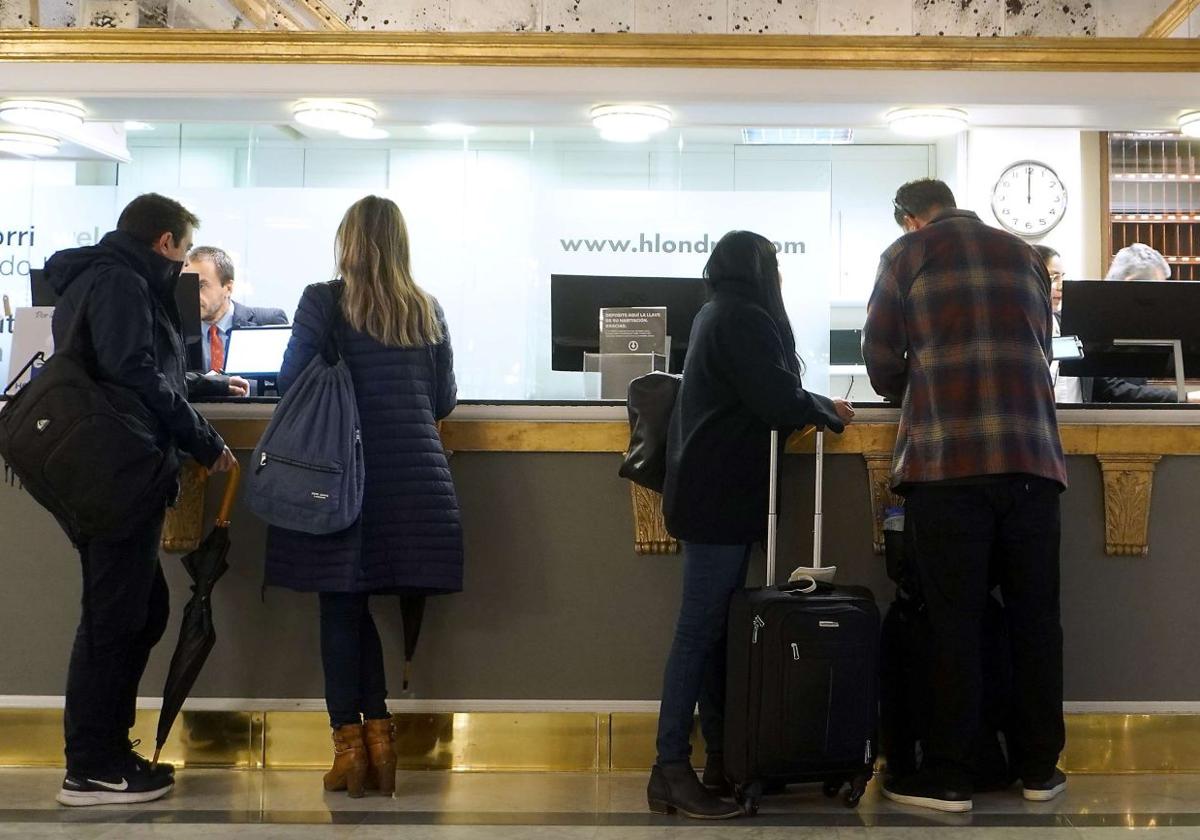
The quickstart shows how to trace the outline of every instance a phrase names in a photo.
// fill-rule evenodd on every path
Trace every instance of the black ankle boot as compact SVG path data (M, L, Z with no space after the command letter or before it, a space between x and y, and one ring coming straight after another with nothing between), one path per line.
M702 782L704 786L717 796L726 797L732 796L732 788L726 776L723 753L707 753L706 762L702 777Z
M653 813L664 814L680 813L691 818L713 820L730 819L741 815L741 809L735 804L724 801L704 787L689 763L654 765L647 790L648 807Z

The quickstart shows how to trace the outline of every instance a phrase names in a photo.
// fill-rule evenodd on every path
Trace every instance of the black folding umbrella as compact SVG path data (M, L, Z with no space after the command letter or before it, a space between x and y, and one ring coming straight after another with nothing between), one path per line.
M240 480L240 467L235 463L229 477L221 507L214 528L197 549L184 557L182 562L192 579L192 596L185 608L178 642L172 658L163 692L163 704L159 719L153 763L157 765L161 752L174 722L216 641L211 602L211 595L215 584L229 567L226 561L230 546L228 531L230 514Z
M400 596L405 654L405 662L403 674L403 690L407 692L410 679L412 662L418 642L427 596L419 594L406 594Z

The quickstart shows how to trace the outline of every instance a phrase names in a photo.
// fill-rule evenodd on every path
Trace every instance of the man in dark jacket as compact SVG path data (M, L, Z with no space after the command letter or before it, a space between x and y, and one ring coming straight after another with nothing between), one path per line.
M47 277L60 297L52 320L56 344L63 347L74 324L80 326L71 340L97 377L130 388L159 422L159 444L178 447L212 470L225 471L233 465L233 455L213 428L189 405L184 347L174 289L198 219L177 202L149 193L136 198L122 212L116 229L94 246L57 252L46 264ZM124 540L94 540L80 548L83 571L83 615L72 650L66 691L65 726L67 773L57 800L66 806L144 802L163 796L173 785L172 767L160 764L156 771L135 752L127 734L134 723L138 686L150 652L165 630L169 608L168 591L157 554L168 498L164 498Z
M1027 800L1052 800L1067 784L1056 764L1065 739L1062 712L1062 633L1059 614L1060 493L1067 483L1048 362L1052 337L1051 282L1041 257L1019 238L985 225L974 213L957 209L951 190L941 181L925 180L903 185L894 199L895 220L908 232L883 253L863 332L864 358L874 389L902 407L893 463L892 487L906 496L906 530L933 631L934 703L921 774L886 781L885 795L898 802L949 811L971 810L971 748L979 726L981 685L980 624L990 589L989 568L999 576L1011 627L1016 725L1011 733Z

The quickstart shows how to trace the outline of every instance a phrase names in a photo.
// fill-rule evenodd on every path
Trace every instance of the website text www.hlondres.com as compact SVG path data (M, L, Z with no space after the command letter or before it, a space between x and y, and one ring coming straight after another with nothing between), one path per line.
M706 254L710 252L720 237L710 237L707 233L698 239L665 237L660 233L648 234L644 233L639 235L639 239L578 238L574 239L560 238L561 251L568 252L655 254L693 253ZM807 250L805 241L773 241L778 254L805 254Z

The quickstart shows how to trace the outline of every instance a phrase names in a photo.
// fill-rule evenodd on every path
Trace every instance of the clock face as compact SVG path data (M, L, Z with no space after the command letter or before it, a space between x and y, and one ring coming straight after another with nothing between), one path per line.
M1053 228L1062 220L1067 208L1067 191L1061 180L1049 166L1035 161L1021 161L1010 166L1002 173L993 190L992 207L995 217L1004 228L1023 237L1040 237Z

